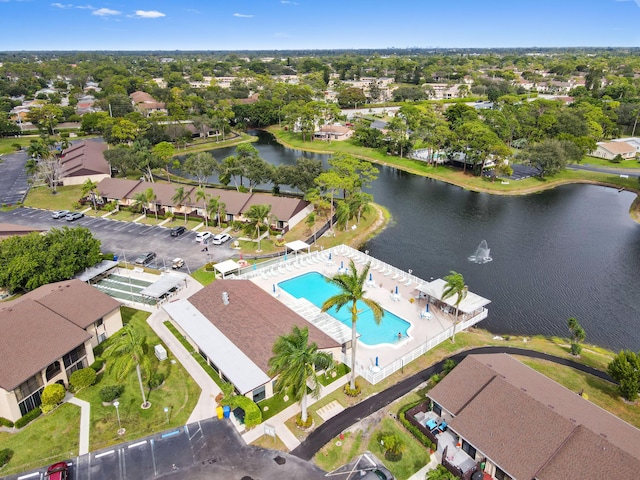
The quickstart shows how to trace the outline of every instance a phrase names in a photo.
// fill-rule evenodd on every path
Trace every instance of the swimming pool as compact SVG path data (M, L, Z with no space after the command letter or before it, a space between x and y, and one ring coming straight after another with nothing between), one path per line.
M358 302L357 306L360 313L355 327L360 335L360 342L370 346L386 343L393 343L398 341L398 333L401 333L403 337L407 337L410 323L390 312L385 310L384 315L380 324L376 325L371 309L363 302ZM317 272L310 272L282 282L278 284L281 289L296 298L304 298L320 308L327 299L339 293L340 289L336 286L326 281L326 277ZM343 306L338 313L335 308L328 310L329 314L351 328L351 317L350 304Z

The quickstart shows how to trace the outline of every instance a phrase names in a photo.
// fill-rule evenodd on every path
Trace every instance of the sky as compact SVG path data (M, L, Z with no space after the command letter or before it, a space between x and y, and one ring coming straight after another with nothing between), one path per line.
M52 2L44 0L0 0L0 51L32 50L239 50L344 49L375 48L433 48L568 47L572 46L621 47L640 46L640 0L299 0L89 0Z

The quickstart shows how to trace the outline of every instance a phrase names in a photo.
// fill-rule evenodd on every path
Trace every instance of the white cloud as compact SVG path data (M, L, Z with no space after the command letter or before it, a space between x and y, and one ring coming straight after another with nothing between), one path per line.
M291 5L299 5L299 3L293 1L285 0L281 0L280 4Z
M76 5L75 8L80 9L96 10L94 9L96 8L90 5Z
M235 13L233 15L234 17L245 18L251 18L255 16L251 14L247 14Z
M71 8L74 6L71 4L63 4L59 3L55 2L57 3L52 3L51 6L54 7L62 9L66 9Z
M92 12L92 15L103 16L111 16L120 15L121 13L120 11L114 10L107 8L99 8L101 9L97 9Z
M158 11L152 10L148 11L140 10L136 10L135 13L134 17L143 18L159 18L167 16L163 13Z

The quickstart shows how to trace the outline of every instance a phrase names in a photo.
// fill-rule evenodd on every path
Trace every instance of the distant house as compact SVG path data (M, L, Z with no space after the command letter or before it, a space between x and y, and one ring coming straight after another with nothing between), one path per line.
M626 137L628 138L612 139L611 142L623 142L628 144L635 148L636 152L636 154L640 154L640 137Z
M41 404L41 393L45 386L54 383L68 384L69 378L74 371L91 365L94 361L93 348L122 328L122 320L118 301L79 280L70 280L46 285L24 295L17 299L0 304L0 404L0 416L14 421Z
M609 160L613 160L616 156L620 155L624 159L635 158L637 149L632 145L623 141L610 142L598 142L596 150L589 155Z
M640 430L627 423L506 354L469 355L437 385L427 393L428 402L407 412L411 423L437 443L436 456L447 469L461 478L488 478L503 480L557 480L593 478L637 479L640 471Z
M26 226L7 223L0 223L0 241L13 236L19 236L26 235L33 232L43 232L44 230Z
M340 359L340 344L249 280L217 280L188 299L180 300L163 306L173 323L193 347L222 378L232 383L237 392L257 402L273 395L273 377L269 375L269 359L273 356L272 347L279 336L291 334L293 326L309 328L309 342L315 342L320 350L332 353L336 360Z
M351 137L354 131L345 126L339 125L322 125L318 130L314 132L314 138L327 141L334 140L340 141L345 140Z
M133 104L135 109L142 113L143 115L148 116L154 113L167 113L166 105L162 102L159 102L146 92L137 91L130 94L129 96Z
M87 141L81 141L62 151L59 162L62 168L61 179L64 186L83 184L88 178L96 183L111 176L111 171L109 163L104 156L104 152L108 148L107 144L101 142Z

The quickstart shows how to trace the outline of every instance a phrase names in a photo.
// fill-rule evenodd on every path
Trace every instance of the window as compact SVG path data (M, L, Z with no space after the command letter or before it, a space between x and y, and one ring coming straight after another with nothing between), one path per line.
M476 448L471 445L465 440L463 440L462 443L462 450L466 452L472 459L475 459L476 455Z
M55 361L47 367L46 372L46 380L48 381L50 380L61 372L60 362L59 361Z
M34 375L15 389L15 392L17 400L20 401L24 399L43 387L43 382L40 375Z
M75 349L63 356L63 361L66 369L68 368L86 356L86 352L84 346L85 345L80 345Z
M266 398L265 389L265 385L260 387L253 390L253 401L257 403L258 402Z
M512 480L510 476L506 474L506 473L496 466L496 471L494 475L497 480Z
M102 326L104 322L102 318L100 319L96 322L96 327L98 327Z
M437 414L438 416L442 416L442 409L440 405L435 402L433 404L433 412Z

